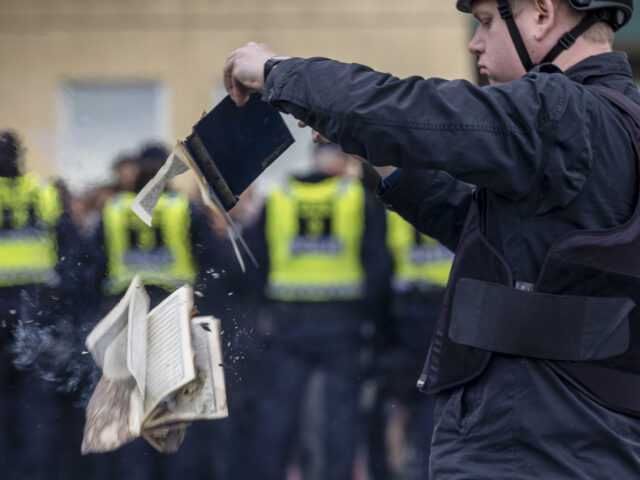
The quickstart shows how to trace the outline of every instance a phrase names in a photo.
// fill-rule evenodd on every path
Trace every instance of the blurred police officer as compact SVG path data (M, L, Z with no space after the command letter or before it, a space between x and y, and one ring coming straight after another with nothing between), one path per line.
M392 269L390 291L390 320L379 333L379 351L376 357L378 388L378 413L381 417L382 434L377 433L371 437L371 442L383 442L381 447L371 456L374 479L390 479L392 474L404 480L427 479L431 437L433 428L433 396L423 394L415 388L415 380L419 377L424 361L424 345L430 343L452 265L453 253L434 239L421 233L396 213L387 210L387 245L392 258ZM397 445L387 444L393 436L387 433L393 428L401 432ZM388 461L394 448L403 452L395 462Z
M207 297L214 315L221 320L226 390L229 417L214 422L220 440L215 447L216 456L224 455L228 462L225 466L228 480L254 480L252 465L256 462L252 447L257 405L262 393L259 386L261 355L261 339L256 330L257 319L263 300L263 271L249 266L244 272L237 259L235 250L228 238L228 227L221 213L209 210L210 216L216 236L216 263L204 279L207 286ZM254 195L253 189L249 188L240 195L238 202L229 213L251 250L256 250L256 241L260 245L264 243L255 226L262 204Z
M0 448L3 453L0 457L0 477L10 479L55 478L57 470L54 446L57 440L54 422L59 414L58 397L54 394L53 387L24 372L18 372L11 365L12 360L8 351L17 320L44 328L56 324L69 330L78 306L76 273L79 241L76 229L68 213L64 211L58 189L24 172L24 148L17 134L11 130L0 131L0 389ZM20 352L28 356L30 352Z
M136 274L140 275L153 300L162 300L167 293L187 283L195 286L200 263L211 258L206 255L210 236L210 229L203 213L191 205L186 195L174 192L166 192L161 196L155 211L151 228L144 224L129 207L135 196L160 168L166 158L164 148L157 146L143 148L137 161L138 171L133 191L123 190L108 200L103 208L101 224L95 233L97 245L101 245L104 252L104 261L100 263L102 295L118 300Z
M320 370L324 373L324 389L320 402L324 428L320 450L324 466L323 479L350 479L353 464L358 422L359 364L362 325L374 317L375 301L366 302L375 296L372 287L378 252L384 253L384 213L367 194L361 182L344 175L349 158L335 145L319 145L315 152L315 171L309 175L290 178L270 193L257 228L263 232L264 249L256 251L267 274L265 292L268 302L265 350L262 359L262 388L256 421L255 443L256 471L253 478L283 480L296 435L305 387L314 372Z

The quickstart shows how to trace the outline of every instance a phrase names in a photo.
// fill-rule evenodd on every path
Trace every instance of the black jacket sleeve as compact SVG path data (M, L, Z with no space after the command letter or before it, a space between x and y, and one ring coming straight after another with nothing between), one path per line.
M414 77L402 79L356 64L346 64L322 58L286 60L270 74L265 85L264 98L277 108L305 122L333 141L341 145L346 152L364 157L374 165L393 165L405 168L420 168L443 170L458 179L512 199L519 199L531 192L545 166L550 149L590 143L585 116L578 108L585 102L574 102L582 91L561 73L547 74L532 72L521 79L498 86L479 87L463 80L446 81L441 79ZM563 174L552 176L552 181L565 182ZM563 169L571 176L571 165L564 165Z
M450 250L455 252L472 198L474 187L466 183L456 180L445 172L433 170L404 170L388 190L378 189L382 200L393 210L399 214L420 231L436 239Z

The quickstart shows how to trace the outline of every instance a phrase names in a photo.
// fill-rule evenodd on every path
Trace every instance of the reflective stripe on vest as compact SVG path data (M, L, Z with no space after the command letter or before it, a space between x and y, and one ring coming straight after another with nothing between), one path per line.
M188 199L182 195L164 194L160 199L154 214L151 228L144 224L129 208L135 195L131 193L122 193L107 202L103 210L104 239L108 266L108 275L104 287L105 293L112 295L123 292L136 274L140 274L145 285L155 285L170 289L177 288L185 283L194 283L196 272L191 250L190 235L190 216Z
M270 269L266 294L271 298L286 301L308 301L351 300L361 298L363 293L364 275L360 257L362 236L364 231L364 190L359 182L333 177L314 184L291 179L285 189L275 189L266 202L266 237L269 251Z
M0 287L15 286L45 282L55 275L55 268L57 261L57 246L55 229L62 213L62 206L57 190L54 186L45 184L33 177L26 175L13 178L0 177Z
M420 233L411 225L396 213L388 210L387 215L387 245L392 255L394 263L394 271L392 281L392 286L395 292L404 292L415 289L422 290L427 290L433 287L444 287L447 283L453 260L453 253L432 238Z

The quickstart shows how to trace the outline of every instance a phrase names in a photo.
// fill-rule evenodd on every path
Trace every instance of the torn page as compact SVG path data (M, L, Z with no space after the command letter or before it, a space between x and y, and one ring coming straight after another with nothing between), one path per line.
M147 226L151 226L153 213L160 198L170 180L179 175L188 171L189 166L184 160L177 145L171 154L167 159L163 166L148 184L137 194L130 207Z
M147 355L147 317L150 300L144 288L136 290L140 295L132 295L131 301L129 305L128 325L127 332L127 352L126 357L128 369L135 379L142 396L144 396L146 381Z
M144 430L142 435L149 444L161 453L173 453L177 452L185 437L188 424L184 423L178 423L176 424L166 425Z
M103 377L98 383L92 395L86 410L86 419L81 449L82 454L112 451L128 443L138 437L140 433L140 419L136 413L138 405L141 400L134 384L130 383L113 382Z
M108 346L105 351L102 369L103 375L106 379L113 381L118 381L123 382L129 380L135 380L132 375L128 367L127 356L127 347L128 327L125 327Z

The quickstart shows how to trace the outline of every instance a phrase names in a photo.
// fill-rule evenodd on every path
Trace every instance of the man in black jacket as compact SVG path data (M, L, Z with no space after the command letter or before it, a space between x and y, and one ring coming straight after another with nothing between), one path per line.
M632 2L587 0L458 0L457 9L472 13L479 23L469 48L491 85L482 89L465 82L413 77L402 80L361 66L324 59L284 59L263 45L250 44L230 54L225 70L226 87L237 104L242 105L251 91L264 91L265 101L307 123L348 152L363 157L374 165L399 167L382 169L382 199L417 227L457 253L444 305L420 384L425 391L437 393L431 467L433 478L633 478L640 469L640 361L638 354L637 266L633 252L638 243L638 160L626 118L604 95L628 103L624 110L636 110L640 99L625 54L611 51L613 33L631 17Z

